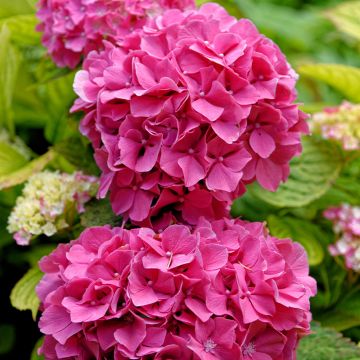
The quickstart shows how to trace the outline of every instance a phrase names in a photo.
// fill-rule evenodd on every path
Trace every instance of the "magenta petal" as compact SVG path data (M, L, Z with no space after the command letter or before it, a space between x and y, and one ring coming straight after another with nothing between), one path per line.
M190 187L194 185L204 178L205 177L205 173L204 169L200 164L194 157L189 155L181 158L177 161L184 174L185 185L186 187Z
M242 177L242 172L233 172L222 164L217 162L211 169L206 179L206 184L210 190L221 190L225 191L230 192L234 191L238 185Z
M212 122L216 120L221 116L224 111L223 107L219 107L208 102L207 100L203 99L198 99L192 103L192 106L194 110L201 114L207 119Z
M117 342L122 345L131 352L134 352L145 338L146 336L146 325L144 321L140 318L134 316L133 322L125 326L121 327L115 331L114 336Z
M216 244L208 244L201 249L201 252L204 264L204 269L209 271L214 270L220 269L222 267L227 263L228 257L228 252L226 248L222 245Z
M252 132L250 136L250 144L252 148L257 154L263 158L267 158L274 152L276 145L275 147L275 142L272 136L270 135L265 131L261 129L257 129Z

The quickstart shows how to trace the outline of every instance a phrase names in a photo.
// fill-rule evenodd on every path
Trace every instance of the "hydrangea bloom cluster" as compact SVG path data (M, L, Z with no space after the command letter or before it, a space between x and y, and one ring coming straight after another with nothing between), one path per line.
M14 233L14 238L19 245L28 245L32 237L42 234L48 236L52 236L58 231L67 227L71 223L76 212L80 213L84 211L83 205L95 195L97 190L97 183L98 179L90 176L86 176L79 172L72 174L45 171L36 174L31 177L25 185L22 195L17 198L16 205L9 216L8 223L8 232Z
M42 42L58 66L74 68L79 64L82 58L92 50L101 48L103 39L114 41L123 39L130 33L144 25L148 16L154 16L162 12L166 9L175 7L180 9L193 8L194 4L192 0L65 0L39 0L37 15L41 22L36 28L43 33Z
M355 105L344 101L344 103L338 107L326 108L323 112L314 114L310 123L312 129L315 133L319 133L326 139L333 139L341 143L344 150L360 150L360 105Z
M45 335L45 341L40 351L48 359L199 359L208 360L223 359L262 360L269 359L284 360L295 359L295 350L299 339L309 332L309 297L316 293L316 283L308 274L308 263L304 248L290 240L280 240L269 236L262 223L248 223L238 220L223 219L212 222L202 219L196 227L190 228L184 225L171 225L159 234L148 228L127 230L122 228L96 227L86 229L78 239L68 244L62 244L52 253L40 260L40 268L45 274L37 287L37 292L41 302L42 315L39 324L41 330Z
M330 253L334 256L344 256L347 268L351 269L358 272L360 271L360 207L352 206L343 203L341 206L327 209L324 213L324 217L332 221L334 231L338 237L337 242L329 247Z
M295 86L297 76L277 46L258 32L254 25L246 19L238 21L217 4L205 4L198 10L181 11L170 10L150 21L139 38L133 37L126 46L107 43L104 52L91 52L84 62L84 70L78 71L73 88L79 96L72 110L83 110L86 114L81 124L81 132L91 139L96 152L95 157L102 171L100 194L102 198L110 188L113 210L136 222L165 213L169 207L183 215L180 220L195 224L200 214L209 219L220 218L228 213L231 202L245 191L244 184L257 180L265 189L274 190L288 177L290 159L301 152L300 135L307 132L305 116L294 102L296 97Z

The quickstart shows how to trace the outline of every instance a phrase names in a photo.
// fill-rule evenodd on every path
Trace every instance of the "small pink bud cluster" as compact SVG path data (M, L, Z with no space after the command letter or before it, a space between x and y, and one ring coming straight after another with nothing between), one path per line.
M146 23L147 17L162 13L165 9L174 8L185 9L194 7L192 0L39 0L37 15L41 22L36 28L43 33L42 42L55 62L58 66L74 68L80 63L81 59L91 51L101 48L103 39L113 41L122 40L128 35L140 28Z
M356 105L346 102L337 107L327 108L323 112L314 114L310 123L312 130L316 133L321 133L322 136L327 139L332 139L341 143L344 150L360 150L360 105Z
M327 209L324 213L324 217L333 222L333 229L338 238L335 244L331 245L329 248L330 253L334 256L344 256L347 268L351 269L358 272L360 271L360 207L351 206L347 204L343 204L340 206Z
M81 124L81 132L90 138L95 149L95 159L102 170L100 198L110 190L113 210L138 224L154 227L159 220L161 229L175 219L195 225L200 215L210 219L218 219L228 214L232 201L244 193L246 184L257 180L264 188L274 191L288 176L290 159L301 152L301 135L307 132L306 117L294 102L296 98L295 84L298 77L277 46L261 34L250 21L243 19L239 21L232 17L218 4L205 4L198 10L185 11L170 10L148 22L139 36L128 39L126 46L107 43L104 51L90 53L84 63L84 69L77 73L74 88L79 97L72 109L86 112Z
M40 266L45 275L37 287L43 313L39 325L46 338L40 351L48 359L174 359L182 360L201 359L205 360L262 359L287 360L295 358L295 350L299 339L309 332L310 310L309 297L316 293L315 281L309 276L307 258L303 247L289 240L280 240L269 236L262 223L252 223L227 219L210 222L202 219L194 229L183 225L172 225L159 234L147 228L128 230L119 228L97 227L86 229L77 240L65 245L59 245L57 249L40 261Z

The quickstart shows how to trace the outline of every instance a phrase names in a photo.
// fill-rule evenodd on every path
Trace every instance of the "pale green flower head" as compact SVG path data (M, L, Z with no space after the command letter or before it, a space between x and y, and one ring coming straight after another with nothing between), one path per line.
M43 234L47 236L51 236L61 230L66 228L71 225L75 215L84 211L84 204L96 195L98 178L84 175L80 172L76 172L72 174L44 171L34 175L29 179L25 185L21 196L17 199L16 204L11 213L8 220L8 231L14 234L14 238L19 245L28 245L32 237Z

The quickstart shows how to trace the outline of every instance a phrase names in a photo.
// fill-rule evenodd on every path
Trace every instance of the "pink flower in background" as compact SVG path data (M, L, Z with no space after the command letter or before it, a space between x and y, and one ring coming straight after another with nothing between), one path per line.
M41 22L36 29L43 33L42 41L48 52L58 66L74 68L80 63L82 58L91 51L101 49L103 38L112 41L122 40L128 35L140 28L146 23L147 17L151 17L161 13L166 9L177 8L182 10L195 7L191 0L180 0L176 1L168 0L54 0L39 0L37 16Z
M141 33L136 33L124 44L106 42L104 51L91 52L84 61L83 69L77 73L73 87L79 96L72 111L85 111L80 130L91 140L96 153L96 160L103 173L99 195L103 197L110 190L113 211L138 224L163 228L175 220L195 224L202 215L211 220L228 215L232 201L246 191L244 185L256 180L264 187L273 191L288 177L290 159L301 152L300 136L307 132L306 117L294 102L296 98L295 84L297 76L277 46L258 32L250 21L243 19L239 21L232 17L218 4L205 4L198 10L181 11L173 9L149 20ZM152 188L148 181L149 176L157 179ZM133 171L131 182L125 174Z
M346 265L347 268L359 272L360 270L360 207L348 205L349 204L341 204L340 206L328 208L324 213L324 217L331 221L333 224L333 229L337 237L337 240L335 244L330 245L329 250L333 256L344 256Z
M316 293L315 281L310 277L305 251L300 245L271 237L261 223L250 223L226 218L212 222L201 218L196 226L172 225L158 233L148 228L127 229L104 227L87 228L78 239L66 245L61 245L51 254L40 261L40 268L45 274L37 288L41 303L40 329L46 338L40 352L48 359L78 359L99 358L180 359L189 360L197 358L208 360L223 359L281 359L286 360L295 355L296 347L300 338L308 334L311 317L308 299Z

